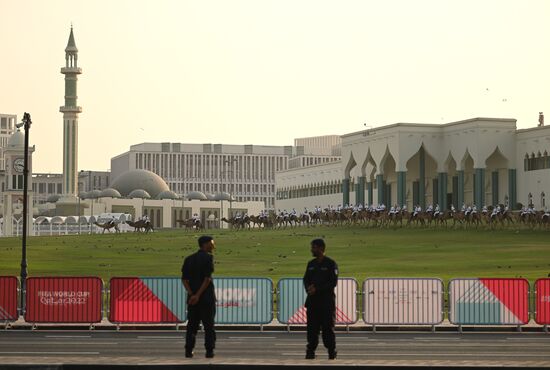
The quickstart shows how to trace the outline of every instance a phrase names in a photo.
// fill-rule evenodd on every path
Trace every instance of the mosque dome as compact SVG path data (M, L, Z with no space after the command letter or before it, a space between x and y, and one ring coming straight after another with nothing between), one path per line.
M48 196L46 202L49 203L56 203L60 198L60 196L55 194Z
M95 190L91 190L91 191L87 193L87 199L97 199L101 197L101 191L96 189Z
M198 191L192 191L187 194L187 199L192 200L206 200L208 199L206 195L202 192Z
M222 201L229 201L229 200L233 201L235 200L229 193L225 192L220 192L215 195L215 200Z
M111 188L107 188L103 190L102 189L100 196L102 198L121 198L121 195L119 191L115 189Z
M142 189L136 189L129 193L127 197L131 198L150 199L151 198L150 194L146 191Z
M156 198L161 200L164 199L170 199L174 200L175 199L179 199L179 196L174 192L170 190L166 191L164 191L158 194Z
M24 149L25 135L24 133L19 130L17 130L14 134L9 137L7 143L7 148L20 148Z
M170 190L165 181L159 176L153 172L141 169L134 169L126 172L117 177L111 184L111 188L118 190L122 196L129 196L134 190L139 189L145 190L149 194L151 198L156 198L160 193Z

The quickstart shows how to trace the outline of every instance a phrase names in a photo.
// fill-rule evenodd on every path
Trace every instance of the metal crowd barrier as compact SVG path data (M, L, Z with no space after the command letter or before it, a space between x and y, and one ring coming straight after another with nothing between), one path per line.
M526 279L508 278L480 278L478 279L452 279L449 284L449 320L453 325L523 325L529 322L529 284Z
M13 276L0 276L0 321L7 322L16 321L18 317L18 278Z
M550 278L546 278L542 279L538 279L535 283L535 322L542 325L546 326L550 324Z
M428 278L371 278L365 280L363 286L363 319L366 324L377 325L429 325L433 326L439 324L443 321L444 307L444 288L443 283L440 279Z
M126 323L184 323L187 319L187 313L186 309L187 293L180 278L170 277L153 278L139 277L115 278L110 279L109 321L119 324ZM273 285L272 280L264 278L232 277L230 278L214 278L214 284L217 297L215 323L220 324L266 324L271 322L273 317L272 297Z
M187 293L183 286L181 279L168 277L151 278L141 277L115 277L110 279L109 320L113 323L181 323L186 321L187 317L186 307Z
M550 323L550 278L538 279L535 284L532 310L529 309L530 288L527 279L506 278L470 279L452 279L448 285L448 309L449 321L460 328L464 325L513 325L519 328L528 323L531 311L536 323L547 327ZM444 287L441 279L423 278L369 278L363 282L363 321L374 328L378 325L435 325L442 323L445 312L443 302ZM27 279L26 306L24 320L30 323L96 323L102 321L104 292L102 279L95 277L33 277ZM186 303L187 295L180 278L170 277L155 278L147 277L115 277L110 280L109 311L107 317L113 323L182 323L187 320ZM268 278L223 277L214 279L217 299L216 324L268 324L274 317L273 282ZM277 320L284 325L305 324L307 320L305 306L306 293L301 278L284 278L279 281L276 299L277 307ZM340 278L336 290L336 324L350 325L358 321L358 301L357 282L350 278ZM0 321L9 322L18 320L18 279L13 276L0 276Z
M214 278L214 283L217 300L215 322L219 324L267 324L271 322L273 318L273 283L270 279L264 278L233 277L229 278Z
M278 313L277 318L280 323L288 325L297 324L306 324L307 320L305 304L306 294L302 278L284 278L279 280L278 287ZM345 325L355 324L358 320L357 309L357 291L358 285L355 279L349 278L339 278L335 292L336 296L336 324Z
M97 277L32 277L27 279L26 304L25 321L32 323L99 323L102 319L102 313L103 283L101 279Z

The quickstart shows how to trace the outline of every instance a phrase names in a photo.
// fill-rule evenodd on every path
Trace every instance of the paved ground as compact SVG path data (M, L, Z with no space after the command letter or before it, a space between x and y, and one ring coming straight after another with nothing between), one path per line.
M0 364L197 364L264 364L285 365L335 363L327 360L324 348L319 348L317 360L311 361L303 360L305 345L305 332L219 331L215 360L205 360L202 345L203 336L199 335L195 358L186 360L183 356L184 332L152 331L93 332L87 331L8 331L0 331ZM550 367L550 335L543 333L431 333L424 332L400 333L352 333L337 333L338 358L337 363L341 365L372 365L477 366L540 366Z

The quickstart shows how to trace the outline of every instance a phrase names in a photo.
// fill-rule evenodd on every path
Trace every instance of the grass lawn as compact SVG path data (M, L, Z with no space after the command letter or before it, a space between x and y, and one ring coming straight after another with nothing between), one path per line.
M310 258L309 241L316 237L324 237L327 243L327 254L338 262L341 277L354 277L360 282L368 277L436 277L446 280L458 277L525 277L532 281L538 278L550 276L550 233L546 231L510 230L486 231L402 229L394 230L377 230L354 226L350 227L322 227L279 230L227 231L214 230L210 233L215 237L217 248L215 252L216 276L255 276L272 278L275 282L282 277L302 276L307 262ZM102 277L105 281L114 276L178 276L183 257L195 251L198 234L180 231L162 231L147 235L134 233L53 237L31 237L28 241L29 276L80 275L94 275ZM21 240L16 238L0 238L0 275L20 275Z

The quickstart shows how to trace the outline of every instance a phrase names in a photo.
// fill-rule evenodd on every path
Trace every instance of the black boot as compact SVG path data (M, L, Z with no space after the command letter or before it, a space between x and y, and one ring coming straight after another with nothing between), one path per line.
M205 356L207 358L214 358L215 355L213 350L207 350Z
M305 359L315 359L316 355L315 357L315 352L310 350L307 350L306 353Z
M185 357L188 358L193 358L193 356L194 354L192 350L188 349L186 349L185 352Z
M336 359L337 355L337 352L334 348L333 350L329 350L328 353L328 357L331 361L332 360Z

